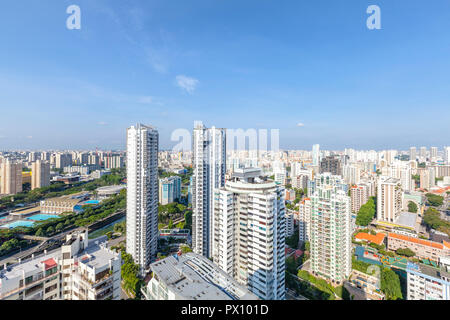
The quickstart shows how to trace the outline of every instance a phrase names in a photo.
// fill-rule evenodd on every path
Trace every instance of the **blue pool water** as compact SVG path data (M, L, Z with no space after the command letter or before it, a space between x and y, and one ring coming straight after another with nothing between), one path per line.
M2 226L2 228L6 228L11 229L18 227L31 227L33 226L35 222L31 221L16 221Z
M87 200L89 201L86 201L83 203L88 205L91 204L98 204L101 202L98 200Z
M54 218L59 218L59 216L57 215L42 214L38 214L27 218L27 220L38 221L43 221L48 220Z

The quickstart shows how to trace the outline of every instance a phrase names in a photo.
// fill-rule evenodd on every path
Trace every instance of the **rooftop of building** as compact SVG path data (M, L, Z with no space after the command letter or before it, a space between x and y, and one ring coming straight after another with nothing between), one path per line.
M389 233L389 238L393 238L418 244L438 249L442 249L441 250L445 248L450 249L450 243L445 241L441 243L435 242L428 240L421 239L407 236L394 233Z
M244 287L239 284L231 277L221 270L208 259L194 253L189 253L179 256L170 256L151 265L152 270L159 280L181 297L188 300L236 300L240 299L247 300L256 300L258 298Z
M446 271L444 267L436 267L428 265L423 264L421 263L419 264L408 262L407 266L407 270L410 271L414 271L419 272L430 277L441 279L444 278L450 279L450 272Z
M370 234L361 232L357 234L356 233L355 238L359 240L364 240L380 245L382 244L385 238L385 234L383 233L378 233L375 235Z

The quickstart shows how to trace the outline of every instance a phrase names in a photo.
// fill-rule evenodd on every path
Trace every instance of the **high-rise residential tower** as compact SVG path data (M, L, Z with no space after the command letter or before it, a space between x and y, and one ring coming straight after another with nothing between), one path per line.
M0 169L0 194L13 195L22 192L22 163L15 162L8 160L2 162Z
M403 194L402 187L400 179L393 178L391 177L381 176L378 181L377 194L377 220L380 221L394 223L397 219L397 218L401 211L403 202L402 200Z
M351 201L346 191L346 185L340 176L331 175L330 173L325 173L316 176L309 184L308 192L311 199L310 237L311 261L311 270L315 275L330 281L335 284L341 284L351 274L351 235L352 231L351 222Z
M138 124L127 129L127 184L126 249L127 253L132 255L136 263L140 265L142 275L152 261L156 258L157 250L158 226L158 157L159 135L157 130L152 127Z
M225 183L226 163L226 129L210 128L205 128L201 122L197 122L194 127L193 134L193 168L192 191L192 204L193 208L192 225L192 244L194 252L208 257L212 257L214 232L213 223L214 206L213 195L214 189L223 187Z
M417 155L417 148L415 147L411 147L410 150L410 160L412 161L416 161Z
M448 146L446 147L444 147L444 160L443 158L444 164L450 164L450 147Z
M312 165L315 166L319 166L320 162L320 145L318 144L314 144L312 148Z
M284 300L285 294L285 247L286 225L284 197L284 188L276 183L261 176L261 170L254 168L236 169L233 175L223 188L215 189L214 226L215 230L214 237L213 261L223 270L234 277L238 282L246 286L252 292L262 299L271 300Z
M41 188L50 185L50 163L46 161L37 160L37 161L32 163L32 170L31 189L33 190L37 188Z

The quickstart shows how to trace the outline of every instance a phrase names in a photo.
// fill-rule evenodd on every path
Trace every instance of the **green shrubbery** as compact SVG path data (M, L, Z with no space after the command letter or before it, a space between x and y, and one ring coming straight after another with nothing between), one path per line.
M356 220L356 224L360 226L367 226L370 224L374 217L376 212L375 197L371 197L368 201L367 203L362 206L361 207L357 215Z

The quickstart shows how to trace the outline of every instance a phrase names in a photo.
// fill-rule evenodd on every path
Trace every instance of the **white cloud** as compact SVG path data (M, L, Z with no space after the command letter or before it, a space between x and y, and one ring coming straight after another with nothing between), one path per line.
M298 123L297 126L300 127L304 127L304 124L302 123Z
M32 139L34 137L32 136L27 136L27 139Z
M98 122L98 125L104 126L108 124L107 123L103 121L99 121L101 122Z
M192 94L195 90L199 82L197 79L189 77L183 75L179 75L176 77L176 81L177 85L178 86L189 94Z
M150 104L154 102L154 98L150 96L143 96L138 99L138 103L145 104Z

